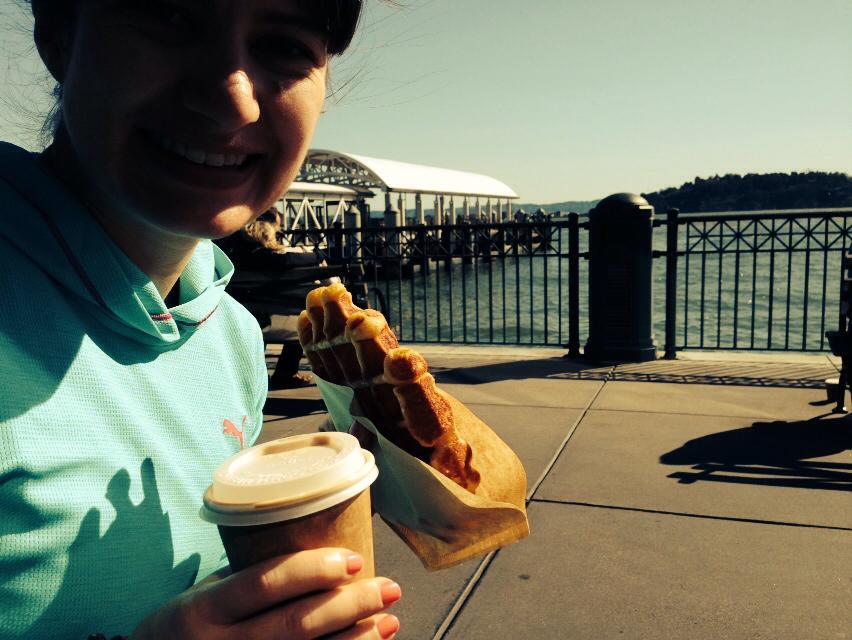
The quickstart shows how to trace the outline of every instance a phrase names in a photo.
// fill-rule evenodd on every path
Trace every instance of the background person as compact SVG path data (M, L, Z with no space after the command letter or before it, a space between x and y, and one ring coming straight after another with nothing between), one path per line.
M280 236L280 213L273 207L235 233L215 242L234 262L236 266L251 270L280 271L295 267L312 266L320 266L324 264L316 252L306 246L292 246Z
M236 265L237 270L259 271L269 273L283 272L295 267L318 267L326 265L313 250L304 246L291 247L283 242L279 235L281 227L281 215L275 207L271 207L257 218L235 233L215 242ZM297 325L298 310L302 308L303 300L299 299L299 305L293 314L271 313L281 309L269 309L270 305L253 304L250 299L241 300L253 314L261 326L266 342L281 342L282 348L269 382L269 389L291 389L312 385L311 375L298 372L303 352L298 340Z

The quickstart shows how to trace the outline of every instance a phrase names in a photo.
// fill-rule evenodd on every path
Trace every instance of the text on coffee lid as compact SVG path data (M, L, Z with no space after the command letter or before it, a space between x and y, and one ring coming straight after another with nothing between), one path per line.
M363 475L365 464L363 453L356 438L346 433L321 433L287 437L247 449L226 460L215 472L210 497L213 502L225 505L243 505L248 508L254 505L272 502L307 499L337 490L349 481L356 480Z
M227 478L232 483L244 485L257 485L291 480L314 475L342 461L349 452L328 446L313 446L309 447L277 452L268 452L261 456L244 458L228 469Z

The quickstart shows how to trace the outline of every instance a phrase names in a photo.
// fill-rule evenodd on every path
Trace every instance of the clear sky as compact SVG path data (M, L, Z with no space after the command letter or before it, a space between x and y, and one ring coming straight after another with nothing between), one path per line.
M852 2L848 0L435 0L366 0L365 20L353 48L332 72L337 93L329 100L313 144L318 147L484 173L508 183L526 203L594 199L619 191L647 192L714 174L803 170L852 171ZM15 0L0 0L4 43L0 49L0 137L32 147L38 119L21 112L43 110L45 90L26 36L11 29L22 24Z

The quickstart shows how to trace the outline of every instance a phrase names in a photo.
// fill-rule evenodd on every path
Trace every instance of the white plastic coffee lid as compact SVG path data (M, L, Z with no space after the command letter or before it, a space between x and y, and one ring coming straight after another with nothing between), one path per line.
M220 525L237 526L250 526L293 519L312 514L340 503L360 493L374 481L378 474L373 455L360 447L358 440L348 433L329 432L294 436L276 440L244 450L226 460L215 472L213 482L205 493L201 516L206 520Z

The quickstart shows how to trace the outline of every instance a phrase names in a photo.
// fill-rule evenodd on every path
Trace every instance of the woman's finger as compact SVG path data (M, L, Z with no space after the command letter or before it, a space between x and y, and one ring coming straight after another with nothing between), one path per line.
M310 640L347 630L359 621L379 613L401 598L401 590L397 584L386 578L375 578L362 580L325 592L319 593L289 602L252 619L243 621L234 629L240 638L247 640L267 640L271 638L285 638L289 640Z
M196 587L218 582L225 578L229 576L233 573L230 567L226 566L213 573L212 573L202 580L196 583Z
M217 624L230 624L305 594L328 590L350 582L363 567L363 558L349 550L341 548L323 548L274 558L242 570L208 586L195 595L194 599L200 615Z
M360 621L350 628L344 631L326 637L324 640L390 640L395 638L400 626L399 619L390 614L379 614Z

